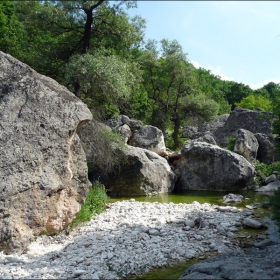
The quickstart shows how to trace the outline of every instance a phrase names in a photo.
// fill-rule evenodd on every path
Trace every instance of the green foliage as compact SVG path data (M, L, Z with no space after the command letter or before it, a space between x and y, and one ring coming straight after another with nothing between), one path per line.
M254 180L257 185L261 184L265 179L273 173L273 171L277 171L280 172L280 161L274 162L272 164L268 164L262 163L257 160L255 163L255 172L256 174Z
M198 84L202 92L210 99L210 98L217 102L219 105L218 115L230 113L231 109L231 106L226 99L225 95L226 93L225 88L226 81L222 81L220 77L215 75L210 72L212 71L202 68L198 68L200 69L194 69Z
M79 84L79 94L81 98L89 107L93 112L96 110L100 111L105 118L110 118L119 113L119 108L122 108L128 99L131 93L138 90L140 81L141 73L137 64L121 58L118 56L110 54L110 52L104 50L100 50L92 54L89 52L83 55L73 55L65 67L65 78L64 82L68 87L74 91L73 85Z
M167 148L173 151L180 151L181 149L181 147L178 147L176 146L172 137L172 133L169 132L169 133L166 139L165 140L165 144ZM183 130L181 129L179 130L178 139L181 144L184 144L189 138L184 137L182 136L183 134Z
M234 149L235 144L236 140L236 137L233 137L228 139L227 140L226 148L230 151L233 151Z
M146 122L151 124L157 126L164 131L171 123L173 126L173 132L172 136L175 146L180 147L179 135L179 131L182 121L187 118L199 118L201 121L210 119L218 113L219 106L216 102L201 91L197 83L192 65L188 62L180 44L176 40L172 41L165 40L161 40L159 49L156 41L148 41L146 48L139 57L138 60L143 71L143 87L146 92L149 99L146 115Z
M235 105L240 107L252 110L254 110L257 108L259 108L263 110L263 111L267 111L271 112L273 107L272 102L269 98L264 97L260 95L256 95L252 94L242 99L240 103L235 103Z
M85 222L90 220L93 216L102 212L105 210L106 204L108 198L106 193L105 186L99 183L100 182L95 182L89 192L81 209L71 223L70 222L69 229L71 230L81 224Z
M234 104L239 102L244 98L254 93L254 91L247 85L245 85L241 83L231 82L227 82L227 87L225 96L229 104L232 104L232 110L235 106Z

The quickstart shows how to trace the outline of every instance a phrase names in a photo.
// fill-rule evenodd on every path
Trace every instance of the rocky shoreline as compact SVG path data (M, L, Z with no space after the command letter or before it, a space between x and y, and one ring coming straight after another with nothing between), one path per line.
M249 209L240 210L235 207L211 205L206 203L202 204L195 202L187 204L137 202L133 199L110 204L104 213L100 214L84 226L77 229L68 235L60 234L52 237L48 236L37 237L20 255L8 255L0 254L0 279L67 279L71 278L80 279L120 279L128 276L144 274L155 268L168 266L195 258L204 259L206 255L212 252L225 253L235 250L241 251L239 242L235 235L243 224L244 220L252 219L255 213ZM267 236L263 234L259 237L265 240Z

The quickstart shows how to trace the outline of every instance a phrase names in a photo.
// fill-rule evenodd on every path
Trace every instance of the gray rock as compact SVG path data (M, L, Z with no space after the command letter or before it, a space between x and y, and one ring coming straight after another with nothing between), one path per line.
M272 118L272 114L267 112L256 110L250 110L239 107L235 107L233 111L231 112L229 117L224 125L213 132L214 137L217 143L221 144L222 146L226 146L227 138L235 137L236 133L239 129L244 129L249 131L254 134L261 133L267 135L271 135Z
M85 155L76 132L77 127L82 125L91 120L92 116L86 105L65 88L52 79L39 74L29 67L7 54L0 52L0 82L1 86L0 93L0 190L0 249L7 253L13 251L20 251L33 236L45 231L49 233L54 233L63 229L72 221L82 205L90 187L87 175L87 168Z
M266 185L259 188L255 189L256 192L261 192L265 193L265 192L269 193L270 191L270 193L275 191L276 190L280 187L280 180L278 179Z
M238 133L238 135L235 142L234 151L235 152L245 157L250 163L254 163L256 160L259 145L257 140L253 133L247 130L243 129L239 129L237 133Z
M200 137L204 137L204 135L208 133L211 136L213 136L215 132L215 131L224 126L229 116L229 114L225 114L220 116L215 120L210 122L204 123L197 127L193 126L189 126L183 127L184 135L184 137L187 137L191 139L195 139ZM209 141L204 141L207 142Z
M152 195L170 192L174 189L174 185L176 180L176 176L165 159L154 152L142 148L134 147L128 145L125 150L121 151L125 155L125 159L123 163L120 167L119 172L115 173L111 173L107 176L99 178L104 182L111 195Z
M254 243L254 246L259 248L263 248L268 246L275 245L276 243L276 242L270 239L267 239L260 241L256 243Z
M237 131L240 129L244 129L249 131L256 135L260 148L258 152L258 157L260 157L260 160L269 163L273 162L276 158L276 152L272 145L268 144L274 142L274 138L271 133L272 119L272 114L258 110L249 110L238 107L235 107L233 111L229 114L222 115L216 120L211 122L205 123L196 127L195 126L191 127L189 126L183 127L184 136L193 139L198 138L204 136L206 132L210 132L210 134L215 140L217 144L223 147L226 147L228 139L236 136ZM274 156L274 160L272 160Z
M129 145L146 149L156 152L160 153L161 152L165 152L166 150L163 134L161 130L153 126L148 125L142 127L136 132L133 134L129 141Z
M209 134L206 134L198 138L193 140L194 141L201 142L205 142L213 145L217 145L217 144L214 138Z
M267 164L270 164L274 162L279 160L279 156L275 147L275 135L270 134L256 133L255 136L258 142L259 146L258 153L257 157L260 162L263 162Z
M277 178L276 174L273 174L269 176L265 179L265 183L267 184L272 182L276 180Z
M191 228L195 227L195 222L191 220L185 220L185 225L190 227Z
M246 227L253 228L260 228L262 227L262 223L259 222L253 219L247 217L247 219L246 217L243 221L243 225Z
M190 266L179 279L250 279L279 279L280 275L280 271L278 268L278 260L280 256L280 252L279 247L275 245L276 246L271 246L263 250L259 250L256 248L250 249L244 252L234 251L222 253Z
M132 132L130 128L127 124L125 124L123 125L118 128L117 129L117 130L123 137L125 141L126 144L132 135Z
M242 195L234 194L231 193L226 195L223 198L223 202L226 203L238 203L242 202L243 197Z
M120 115L107 121L107 125L113 129L113 128L117 129L122 126L124 125L128 125L132 132L133 133L139 129L143 126L143 123L139 120L133 120L128 117L124 115Z
M176 167L175 173L181 175L176 184L176 189L181 190L216 190L220 191L223 190L234 191L239 190L252 183L254 172L254 168L244 157L237 154L221 148L220 147L203 142L194 142L190 140L186 142L181 151L182 156Z

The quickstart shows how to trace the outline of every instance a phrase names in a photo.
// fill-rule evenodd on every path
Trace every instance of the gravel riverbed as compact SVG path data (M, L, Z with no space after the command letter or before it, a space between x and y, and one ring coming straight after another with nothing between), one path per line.
M247 209L243 210L228 206L219 206L194 202L190 204L159 203L137 202L133 199L109 204L105 212L101 213L82 227L75 230L68 235L60 234L52 237L48 236L37 237L20 255L5 255L0 252L0 279L67 279L71 278L88 279L118 279L133 275L140 275L154 269L197 258L203 259L208 252L225 252L231 249L239 249L235 234L245 218L251 216L254 212Z

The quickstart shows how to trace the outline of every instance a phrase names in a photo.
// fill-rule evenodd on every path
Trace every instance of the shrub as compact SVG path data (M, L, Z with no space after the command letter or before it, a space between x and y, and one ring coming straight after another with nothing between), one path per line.
M235 144L236 140L236 137L231 137L233 138L228 138L227 141L226 147L229 151L233 151L234 149Z
M269 165L264 163L259 163L261 162L257 161L255 163L255 169L256 174L254 180L257 185L261 184L267 177L271 175L273 171L279 171L280 173L280 161L274 162L273 163Z
M84 222L88 221L95 215L100 213L104 211L106 204L108 198L106 193L105 186L96 181L93 185L89 192L81 209L76 216L69 226L69 230L71 230L75 227Z

